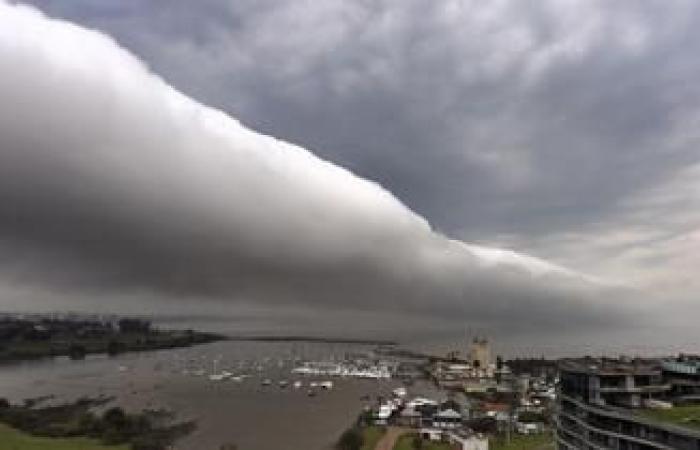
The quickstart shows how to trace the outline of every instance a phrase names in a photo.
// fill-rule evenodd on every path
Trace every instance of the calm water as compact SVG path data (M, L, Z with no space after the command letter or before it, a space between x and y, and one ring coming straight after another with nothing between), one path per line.
M242 449L265 450L279 449L321 450L330 448L341 432L351 424L366 402L360 399L365 395L385 395L400 384L395 380L366 380L334 378L335 387L329 391L321 391L314 397L307 396L307 389L279 388L277 381L302 379L306 385L308 381L330 379L325 377L303 379L290 374L294 356L306 359L340 359L347 353L369 352L370 346L304 343L220 342L186 349L127 354L116 357L92 356L80 362L63 359L28 362L0 367L0 396L15 401L45 395L55 395L59 401L103 394L116 397L118 404L133 410L163 407L175 411L180 419L197 419L198 427L194 433L178 442L176 448L182 450L216 450L224 442L234 442ZM188 367L208 370L229 370L237 374L249 374L250 378L238 383L233 381L213 382L204 377L183 374L183 369ZM416 385L411 393L438 395L428 385ZM263 386L261 381L268 378L274 382L272 386Z

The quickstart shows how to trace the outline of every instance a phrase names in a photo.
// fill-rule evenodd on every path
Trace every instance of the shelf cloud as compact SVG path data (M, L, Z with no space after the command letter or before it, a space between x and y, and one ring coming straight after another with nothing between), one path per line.
M274 309L296 307L330 311L345 310L426 314L457 320L496 324L517 319L537 327L544 325L591 325L619 319L619 304L600 293L621 292L607 284L540 259L502 249L474 245L446 237L380 185L322 159L302 147L251 130L220 110L209 108L177 91L107 35L48 17L33 7L0 3L0 278L5 286L29 286L52 291L110 298L143 293L178 304L188 298L206 305L252 304Z

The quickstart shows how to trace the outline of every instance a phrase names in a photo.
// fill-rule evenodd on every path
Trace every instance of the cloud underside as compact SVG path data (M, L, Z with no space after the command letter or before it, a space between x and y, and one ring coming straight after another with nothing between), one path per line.
M254 132L221 111L203 106L171 87L106 35L47 17L33 8L0 4L0 189L0 278L6 286L29 286L95 296L95 301L118 294L145 292L162 299L197 299L202 305L248 303L269 307L401 311L492 323L520 320L536 325L565 323L574 316L578 325L602 324L617 319L615 302L599 295L606 289L587 277L542 260L504 250L467 244L444 236L379 185L320 158L301 147Z

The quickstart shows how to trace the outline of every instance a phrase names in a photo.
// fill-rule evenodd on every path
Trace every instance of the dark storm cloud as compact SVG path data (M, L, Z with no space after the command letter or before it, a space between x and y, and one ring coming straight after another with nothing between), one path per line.
M221 107L253 128L288 139L381 184L442 229L477 239L496 233L516 233L537 238L606 219L625 199L698 159L695 147L676 143L678 127L700 99L696 78L699 6L696 2L530 2L410 1L390 2L204 1L193 8L190 2L125 2L117 9L102 2L68 2L56 0L41 4L57 14L109 31L178 87L206 103Z
M0 276L11 286L37 286L81 293L96 292L114 296L146 291L160 298L191 298L286 307L417 312L494 324L526 316L529 326L562 325L562 318L574 315L579 324L588 326L618 319L616 302L596 297L600 292L613 292L597 281L541 260L507 251L467 244L434 232L427 221L411 211L386 190L297 146L254 132L220 111L205 107L173 89L107 36L45 17L33 8L0 4L0 97L0 160ZM363 136L358 142L373 142L372 136Z

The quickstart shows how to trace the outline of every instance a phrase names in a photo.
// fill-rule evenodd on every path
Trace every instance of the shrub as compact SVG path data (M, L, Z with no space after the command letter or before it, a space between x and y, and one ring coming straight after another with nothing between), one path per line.
M102 418L106 425L111 426L117 428L122 428L125 426L127 418L125 413L123 409L119 407L112 407L105 411Z
M362 447L364 439L361 432L358 428L354 427L345 431L341 436L336 446L336 450L358 450Z
M169 443L168 440L158 436L150 434L152 435L145 435L137 437L132 440L132 450L161 450L166 449Z
M419 436L415 436L412 441L412 448L415 450L421 450L423 447L423 439Z
M86 349L83 345L77 344L71 344L68 350L69 357L72 359L84 359L86 354Z

